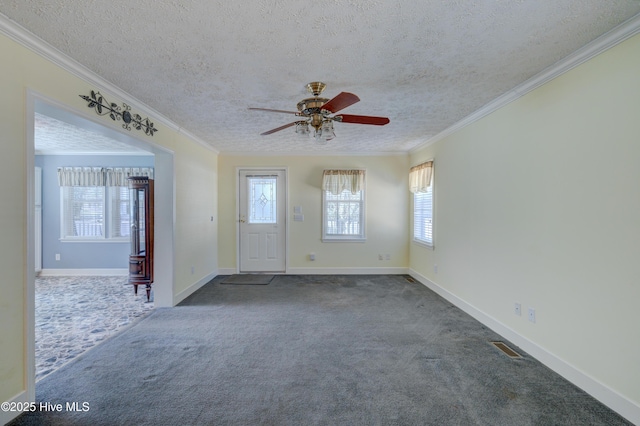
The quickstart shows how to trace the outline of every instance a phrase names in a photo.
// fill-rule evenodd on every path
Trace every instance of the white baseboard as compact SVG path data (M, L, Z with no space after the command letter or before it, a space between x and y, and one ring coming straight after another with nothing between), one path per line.
M287 274L301 275L305 274L322 275L364 275L407 274L409 270L405 267L321 267L317 268L305 267L292 267L287 270Z
M633 423L640 425L640 406L594 378L541 347L534 342L519 334L499 321L476 308L470 304L412 269L409 269L409 275L480 322L522 349L526 352L551 369Z
M381 275L388 274L392 275L397 274L409 274L409 269L405 267L319 267L315 268L309 267L291 267L287 269L286 274L295 275L359 275ZM237 273L237 270L233 268L221 268L219 271L219 275L232 275Z
M129 270L125 268L121 269L122 268L98 268L96 269L42 269L38 276L109 276L128 276Z
M7 424L19 416L23 412L19 411L8 411L0 410L0 425L5 425ZM33 401L29 401L28 395L26 391L24 391L10 399L6 401L10 404L15 403L23 404L24 403L35 402Z
M173 300L173 306L175 306L206 284L218 275L221 275L218 270L217 272L213 272L209 274L179 293L174 295Z

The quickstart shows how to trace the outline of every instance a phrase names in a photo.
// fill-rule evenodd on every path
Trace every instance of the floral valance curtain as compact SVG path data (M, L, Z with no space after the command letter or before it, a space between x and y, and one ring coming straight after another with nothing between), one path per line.
M153 179L153 168L148 168L132 167L128 168L122 167L111 168L97 167L60 167L58 170L58 176L59 186L128 186L127 178L133 176L144 176Z
M324 170L322 184L322 189L336 195L341 194L344 190L348 190L353 194L355 194L363 188L365 170Z
M429 161L410 168L409 181L409 188L410 192L414 193L419 192L426 192L431 184L431 180L433 167L433 161Z

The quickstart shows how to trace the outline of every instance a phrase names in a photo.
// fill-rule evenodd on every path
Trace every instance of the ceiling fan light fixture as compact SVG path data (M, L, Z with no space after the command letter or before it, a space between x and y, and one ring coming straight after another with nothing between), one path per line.
M328 119L322 123L322 127L321 129L322 133L322 137L327 141L332 140L336 136L334 131L333 122L332 120Z
M318 145L325 145L336 136L334 131L333 126L332 120L326 118L321 124L321 125L316 128L314 135L315 140Z
M328 139L326 139L323 135L322 129L317 129L314 134L315 141L317 145L325 145L328 143Z
M304 135L308 135L310 134L309 123L306 121L298 121L297 123L296 121L295 131L297 134Z

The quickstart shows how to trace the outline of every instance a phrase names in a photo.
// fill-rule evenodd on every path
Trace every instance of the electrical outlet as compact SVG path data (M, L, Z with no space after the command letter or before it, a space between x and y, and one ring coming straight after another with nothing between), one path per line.
M381 262L383 260L383 256L384 255L380 254L379 253L378 258Z
M195 271L195 267L193 266L191 266L191 274L193 275Z
M530 322L535 323L536 321L535 313L535 309L533 308L529 308L528 311L528 318Z
M61 259L60 254L58 253L55 254L55 259L56 261L60 261Z
M390 254L386 254L385 256L385 260L389 261L390 259L391 261L391 257Z
M516 302L514 305L514 314L518 316L521 316L521 304Z
M438 265L436 264L434 264L433 269L435 274L439 273L438 272Z

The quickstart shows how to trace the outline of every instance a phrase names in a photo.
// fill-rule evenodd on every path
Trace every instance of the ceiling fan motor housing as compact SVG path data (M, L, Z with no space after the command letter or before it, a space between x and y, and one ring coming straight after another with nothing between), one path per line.
M313 94L314 98L308 98L304 99L297 104L298 111L302 115L310 118L310 124L317 130L320 128L325 117L328 113L328 111L322 112L322 107L330 100L327 98L320 98L319 96L325 88L327 84L320 82L312 82L306 85L307 91Z
M319 114L323 105L327 103L329 99L325 98L313 97L315 98L310 98L304 99L297 104L297 107L301 114L306 116L310 116L313 114Z

